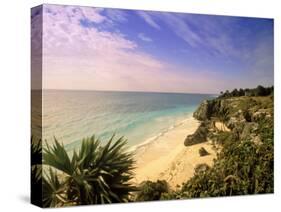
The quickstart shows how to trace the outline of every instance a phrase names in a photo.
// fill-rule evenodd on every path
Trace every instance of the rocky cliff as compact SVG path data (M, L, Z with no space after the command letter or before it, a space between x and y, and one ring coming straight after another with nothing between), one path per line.
M256 143L260 143L260 138L257 131L258 127L258 123L264 120L273 119L273 96L259 97L248 97L245 96L241 97L219 98L204 101L193 114L194 118L195 118L201 121L201 124L195 133L186 137L184 144L187 146L199 143L205 142L213 137L220 131L224 131L224 129L218 129L216 126L216 122L222 123L225 128L230 130L238 139L249 139Z

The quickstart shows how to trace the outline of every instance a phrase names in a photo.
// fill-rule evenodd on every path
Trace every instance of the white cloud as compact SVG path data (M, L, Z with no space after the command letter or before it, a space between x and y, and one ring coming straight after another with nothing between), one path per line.
M99 14L103 10L99 8L87 7L66 6L51 5L45 4L47 5L43 5L44 15L45 15L55 23L56 21L68 23L72 24L73 23L79 23L80 20L86 18L91 22L100 23L104 22L106 19L106 17Z
M137 12L140 17L144 19L144 21L152 27L158 29L160 29L160 27L156 22L155 20L165 23L176 35L188 43L191 47L196 47L204 42L203 41L199 35L192 30L190 26L184 19L181 14L170 13L164 12L147 12L139 11L141 12Z
M152 42L153 40L149 37L147 36L143 33L139 33L138 36L140 39L146 42Z
M147 13L149 12L139 11L136 13L142 18L143 18L144 21L152 27L158 30L160 30L160 26L153 20L152 16L151 16Z
M198 34L196 34L184 20L184 19L179 16L179 15L168 13L161 13L161 20L163 20L174 32L174 33L188 43L189 45L193 47L197 46L202 43L202 40Z
M224 19L213 16L209 17L197 15L176 13L158 12L139 12L139 14L150 26L157 29L159 25L155 26L155 24L161 22L167 26L171 30L181 39L185 41L190 47L199 49L202 48L206 48L206 54L208 53L207 50L211 51L211 55L230 57L234 56L242 58L246 53L244 49L243 52L241 47L238 51L235 47L229 34L229 26L235 22L235 19Z
M120 33L101 31L93 27L86 28L81 26L79 21L82 16L79 9L74 14L72 8L52 7L53 14L49 12L44 14L44 46L43 50L44 58L43 66L44 72L44 79L43 84L44 88L69 89L111 89L115 90L130 89L127 83L136 81L143 76L150 76L151 72L158 72L162 70L163 66L162 62L143 52L139 51L136 43L126 39L124 35ZM92 17L93 21L107 20L99 14ZM93 17L99 17L98 20Z
M125 12L121 10L117 9L106 9L104 10L107 16L108 17L113 21L119 22L124 23L122 22L127 22L127 16Z
M73 7L51 6L47 5L44 9L52 9L48 12L44 12L43 63L43 88L48 89L83 89L106 90L125 90L148 91L192 92L206 92L207 87L209 92L214 92L220 82L226 83L226 80L218 80L218 76L212 76L209 72L205 72L176 66L168 63L140 50L139 46L134 41L130 40L123 34L119 32L111 32L99 29L94 26L88 27L82 27L80 23L81 18L86 18L97 24L99 23L103 24L108 22L109 17L102 15L101 10L97 9L87 8L87 13L82 7ZM143 34L141 36L147 40L148 37ZM90 19L85 15L89 15Z

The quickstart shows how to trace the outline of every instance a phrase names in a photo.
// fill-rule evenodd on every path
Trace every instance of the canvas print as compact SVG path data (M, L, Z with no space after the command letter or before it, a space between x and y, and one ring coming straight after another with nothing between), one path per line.
M33 204L43 207L57 207L164 200L167 200L274 193L274 147L273 143L274 123L274 88L273 19L149 11L44 4L31 9L31 176L31 200Z

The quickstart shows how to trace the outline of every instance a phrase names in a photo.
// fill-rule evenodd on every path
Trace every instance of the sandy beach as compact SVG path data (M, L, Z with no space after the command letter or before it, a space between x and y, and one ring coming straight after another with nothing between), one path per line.
M138 147L135 152L136 165L135 176L135 183L140 183L145 180L150 180L154 181L158 179L167 181L172 188L176 188L176 186L181 184L193 176L195 166L203 162L211 166L216 155L209 141L204 143L191 146L188 147L184 146L184 141L187 135L194 133L199 126L200 122L191 117L176 125L174 128L159 136L155 140ZM200 158L199 150L203 146L210 154Z

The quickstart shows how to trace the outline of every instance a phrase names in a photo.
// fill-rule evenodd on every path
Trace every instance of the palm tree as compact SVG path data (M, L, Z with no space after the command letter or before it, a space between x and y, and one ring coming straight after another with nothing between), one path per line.
M52 147L48 146L44 149L43 156L43 164L49 166L49 169L45 170L43 180L43 207L52 207L74 205L99 204L122 202L129 202L130 193L137 189L129 182L133 177L134 162L132 153L126 152L124 148L127 142L121 137L113 144L113 135L106 145L102 146L99 140L93 136L89 138L83 139L80 149L77 151L74 150L70 158L63 145L56 140Z
M229 112L228 108L224 107L222 107L221 110L220 109L218 116L221 123L222 121L222 130L224 131L226 130L225 125L226 123L229 119Z

